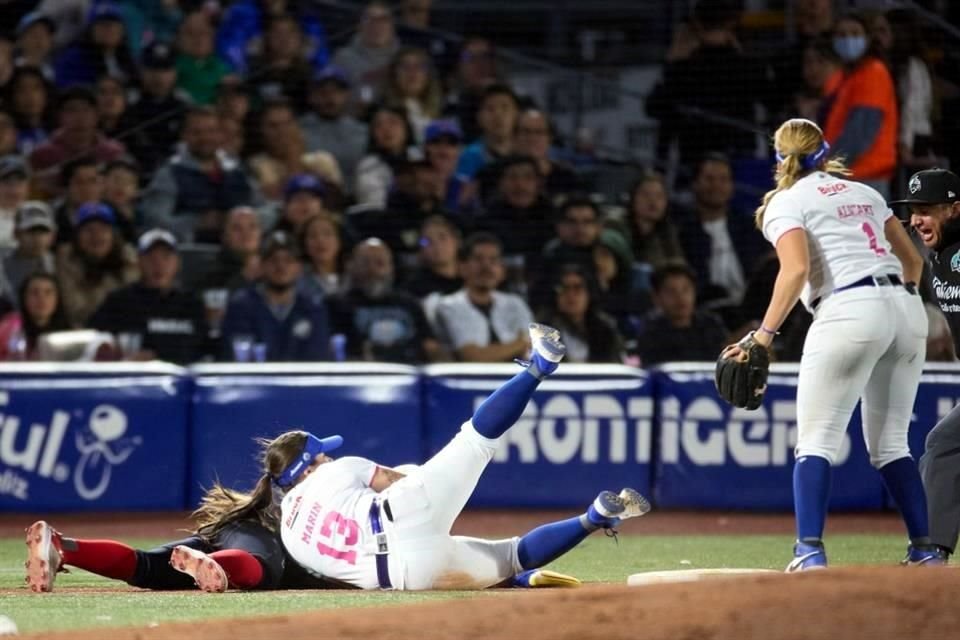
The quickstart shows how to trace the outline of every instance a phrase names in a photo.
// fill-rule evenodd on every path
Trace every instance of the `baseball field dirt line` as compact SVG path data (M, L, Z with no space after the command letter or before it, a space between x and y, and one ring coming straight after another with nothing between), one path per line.
M553 640L614 639L675 640L679 638L721 640L753 639L784 640L842 638L846 640L927 639L955 637L960 624L960 610L955 605L955 594L960 585L960 573L935 568L841 568L801 575L772 574L703 582L638 587L610 586L548 592L519 592L510 597L355 610L336 610L296 615L180 623L150 627L101 629L27 635L23 638L59 640L225 640L282 637L286 640L314 640L318 637L341 638L437 639L540 638L548 636Z
M159 539L175 539L183 537L190 526L189 514L180 512L157 513L20 514L16 513L4 514L0 527L0 538L16 538L22 536L25 528L38 519L46 519L57 528L73 537L101 537L108 535L117 538L145 537ZM793 515L788 513L778 514L675 511L655 511L642 518L624 523L623 532L635 535L789 533L793 530ZM576 510L467 510L458 520L454 528L454 534L481 536L515 535L544 523L573 515ZM901 533L903 525L896 513L830 514L827 523L827 533Z

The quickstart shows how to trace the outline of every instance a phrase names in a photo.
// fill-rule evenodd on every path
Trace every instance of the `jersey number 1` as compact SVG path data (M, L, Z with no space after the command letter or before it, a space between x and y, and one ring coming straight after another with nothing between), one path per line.
M332 543L335 534L342 535L345 547L352 547L359 541L359 524L354 520L346 518L337 512L327 512L320 530L320 534ZM357 551L350 549L337 549L322 542L317 542L316 549L322 555L345 561L351 565L356 565Z
M885 249L879 246L879 241L876 234L868 222L864 222L861 228L868 238L870 250L871 248L877 256L885 256L887 253Z

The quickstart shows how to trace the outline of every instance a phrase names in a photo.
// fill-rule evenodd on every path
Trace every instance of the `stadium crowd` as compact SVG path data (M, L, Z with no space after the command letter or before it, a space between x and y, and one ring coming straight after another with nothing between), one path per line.
M753 226L752 211L736 193L738 158L756 156L758 136L750 128L798 115L819 121L835 151L846 157L858 179L892 195L912 170L942 164L960 93L957 68L909 11L840 14L829 0L797 0L794 35L773 55L754 55L740 35L742 11L735 0L701 0L675 34L645 111L659 122L659 156L679 155L679 180L640 166L622 203L599 199L585 170L603 159L563 144L545 106L517 93L496 57L495 41L467 34L453 43L430 30L431 0L373 1L361 9L353 36L337 48L325 27L322 5L292 0L238 0L234 2L45 0L0 2L7 31L0 38L0 360L55 358L41 349L44 335L86 328L118 337L95 354L97 359L269 361L507 362L528 354L527 323L534 318L561 328L570 361L652 365L670 361L714 359L724 344L757 325L777 272L776 254ZM798 307L777 343L779 359L798 360L810 316ZM931 307L931 359L952 358L940 313Z

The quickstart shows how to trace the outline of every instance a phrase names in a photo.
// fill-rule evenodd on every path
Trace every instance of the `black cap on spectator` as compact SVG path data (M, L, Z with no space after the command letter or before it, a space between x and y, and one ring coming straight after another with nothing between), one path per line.
M312 82L314 86L319 86L328 82L332 82L344 88L350 88L351 84L347 73L340 67L333 65L328 65L316 73L313 77Z
M19 22L16 29L16 36L19 37L25 32L33 26L37 24L44 24L52 33L56 31L56 23L51 17L38 11L33 11L23 16Z
M138 162L131 156L125 154L107 162L102 169L102 173L106 174L117 168L124 168L134 173L139 175L140 171L140 167Z
M55 231L57 227L52 209L47 203L41 201L33 200L22 203L16 210L15 223L15 227L17 231L26 231L41 228L50 231Z
M26 181L30 176L30 169L23 157L19 155L12 154L0 157L0 180L5 180L12 177L17 177Z
M156 70L169 70L175 68L176 58L176 54L172 46L164 42L153 42L145 47L142 52L141 59L141 64L144 68Z
M74 227L78 228L87 223L93 221L99 221L104 222L110 225L115 225L116 219L113 209L110 206L100 202L88 202L78 208L74 216Z
M73 85L63 90L60 95L58 103L58 109L62 109L68 102L79 100L87 103L92 107L96 108L96 95L92 89L83 85Z
M299 248L293 236L285 231L274 231L265 238L261 246L260 255L261 259L266 259L273 255L277 251L284 250L289 251L294 257L299 257Z
M145 254L158 245L162 245L166 246L172 250L176 251L177 243L175 236L167 230L159 228L154 228L143 233L140 237L137 244L139 254Z

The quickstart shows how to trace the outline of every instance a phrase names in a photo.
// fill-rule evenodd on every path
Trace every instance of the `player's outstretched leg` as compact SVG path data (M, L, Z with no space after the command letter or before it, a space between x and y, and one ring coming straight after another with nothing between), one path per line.
M830 461L820 456L808 455L797 459L794 469L793 480L795 511L797 530L797 541L794 547L794 557L787 567L785 572L792 572L816 569L823 569L827 567L827 559L822 539L829 499L832 470Z
M494 440L500 437L519 419L537 387L544 378L555 371L566 352L566 348L560 339L559 331L544 324L531 323L529 329L533 354L525 371L518 374L495 391L478 407L471 420L475 430L483 437Z
M180 545L173 548L170 559L170 565L175 569L191 577L199 589L205 592L222 593L229 587L227 575L224 569L218 562L202 551Z
M541 586L534 583L549 580L539 568L568 552L594 531L602 529L612 530L623 520L641 516L651 511L650 503L634 489L625 488L618 494L611 491L602 491L584 514L573 518L540 526L520 538L518 546L518 561L525 570L513 578L514 586Z

